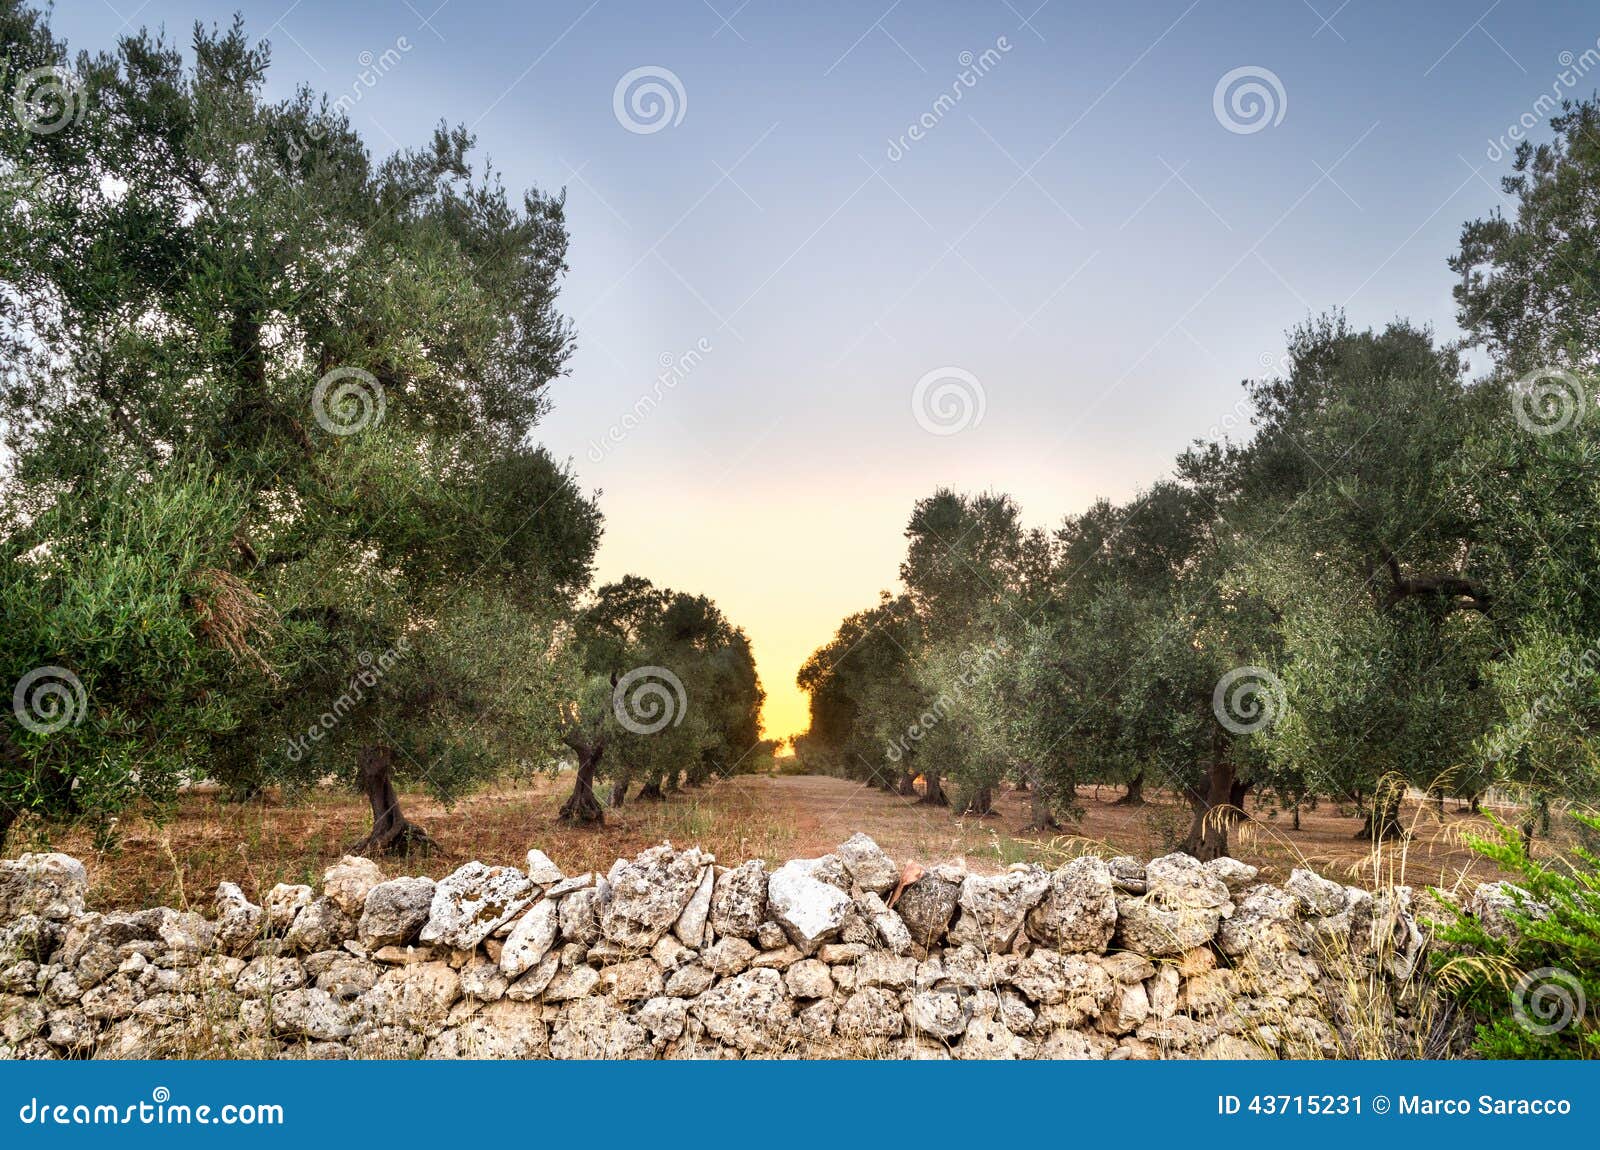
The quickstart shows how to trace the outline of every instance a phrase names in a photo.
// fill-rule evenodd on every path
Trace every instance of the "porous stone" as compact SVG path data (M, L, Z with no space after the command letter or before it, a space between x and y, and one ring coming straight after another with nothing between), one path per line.
M469 862L437 883L434 889L428 920L419 937L422 942L435 942L459 950L473 950L499 927L519 913L538 896L539 891L522 870L503 866L488 866L480 862Z
M817 877L818 866L810 860L798 860L787 863L769 878L767 895L769 911L794 944L804 953L813 953L825 942L837 936L852 900L836 885Z
M542 850L530 849L527 853L527 871L530 881L541 886L561 883L565 877L557 865Z
M949 941L956 945L970 943L994 952L1003 951L1010 946L1028 913L1041 901L1050 885L1050 875L1043 868L1030 864L1018 864L999 876L968 875L961 885L958 901L961 914L949 932Z
M1027 916L1027 931L1035 941L1065 952L1103 953L1114 935L1117 917L1115 889L1111 872L1106 863L1096 856L1084 856L1069 861L1050 875L1048 889L1039 903Z
M962 884L929 872L906 887L893 907L909 931L914 944L926 948L933 947L943 941L945 933L956 910L961 891Z
M372 888L384 881L381 868L372 859L361 856L345 855L339 862L325 871L323 878L324 897L330 899L337 908L346 915L358 916L362 913L366 899Z
M367 893L357 930L357 936L362 945L372 949L387 946L403 946L415 940L428 920L435 891L434 880L424 877L403 877L377 884Z
M560 910L558 904L548 898L535 905L517 920L501 951L500 968L508 977L515 978L537 965L552 948L560 929Z
M864 890L880 895L892 890L899 880L899 868L872 838L859 831L837 847L835 853L852 879Z
M634 860L616 865L608 877L612 888L611 898L601 911L601 931L604 937L621 945L646 951L677 921L699 888L704 870L711 860L697 849L678 851L667 844L645 851Z
M730 869L715 878L709 925L718 937L754 938L760 926L767 918L767 877L761 860L751 860Z

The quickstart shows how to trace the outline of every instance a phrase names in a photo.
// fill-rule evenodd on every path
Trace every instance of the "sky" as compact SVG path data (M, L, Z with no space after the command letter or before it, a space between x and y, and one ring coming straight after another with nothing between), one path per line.
M606 522L597 578L634 574L713 598L750 636L766 691L766 733L786 738L807 725L795 671L847 615L894 588L912 503L940 487L1010 492L1031 524L1050 526L1102 495L1121 500L1164 474L1189 440L1245 431L1240 381L1276 371L1290 326L1335 307L1364 327L1403 316L1455 336L1448 267L1463 222L1499 208L1516 132L1545 140L1551 99L1590 96L1600 84L1600 9L1580 3L1157 0L1147 3L704 0L553 0L535 5L468 0L230 0L77 0L57 6L52 26L74 48L102 49L141 25L186 43L194 21L227 22L236 9L273 50L270 97L304 84L342 97L375 154L424 142L439 120L468 125L511 189L566 187L571 241L563 299L578 347L537 435L599 495Z

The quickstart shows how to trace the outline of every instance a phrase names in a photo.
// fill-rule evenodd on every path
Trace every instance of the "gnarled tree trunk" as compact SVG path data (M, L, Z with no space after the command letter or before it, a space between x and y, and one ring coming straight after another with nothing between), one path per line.
M939 774L926 769L922 773L924 780L924 793L920 801L925 804L948 806L949 800L940 784Z
M1114 801L1113 805L1137 807L1145 805L1145 801L1142 791L1145 773L1141 768L1127 784L1126 791L1121 797Z
M1229 854L1229 828L1235 820L1232 811L1236 783L1234 765L1221 755L1217 755L1209 766L1206 786L1202 788L1187 788L1186 795L1193 809L1191 827L1181 849L1197 859L1207 861Z
M626 780L620 780L613 783L610 794L610 806L615 809L624 806L628 784Z
M976 789L967 796L964 813L972 815L985 816L993 813L993 800L992 787L986 785Z
M1371 808L1362 827L1353 837L1378 842L1402 837L1403 829L1400 820L1405 783L1394 776L1380 779L1373 791Z
M394 752L391 748L379 745L363 746L358 754L359 783L370 804L372 813L372 829L368 837L351 848L354 853L401 855L408 854L414 850L426 853L438 846L422 828L409 822L402 813L392 777Z
M899 795L909 797L916 795L915 780L915 773L909 770L902 770L898 782L897 789Z
M636 801L665 801L665 796L661 780L657 778L653 778L644 785L636 796Z
M1049 790L1040 778L1037 767L1028 767L1026 780L1030 809L1030 818L1025 830L1039 832L1059 829L1060 824L1053 811Z
M574 734L568 734L562 741L579 755L572 793L560 809L559 817L562 821L582 825L602 825L604 821L603 810L594 792L594 781L598 765L604 755L605 743L603 736L588 744Z

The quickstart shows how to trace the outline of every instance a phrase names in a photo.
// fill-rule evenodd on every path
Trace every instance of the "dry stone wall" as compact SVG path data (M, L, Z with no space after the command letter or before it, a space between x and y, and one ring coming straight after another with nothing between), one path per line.
M1153 860L1078 858L1052 872L1031 864L983 877L954 864L902 867L859 833L822 858L724 866L699 849L659 845L600 874L565 875L543 852L530 850L525 868L470 862L442 880L385 877L371 860L348 856L327 871L321 887L277 885L257 905L234 883L218 886L212 916L167 908L104 914L85 910L86 868L65 854L34 854L0 864L0 1057L617 1058L861 1057L1005 1058L1324 1057L1358 1054L1374 1025L1404 1050L1424 1024L1420 969L1426 942L1407 887L1373 894L1298 869L1283 886L1256 882L1256 869L1227 858L1203 864L1181 853Z

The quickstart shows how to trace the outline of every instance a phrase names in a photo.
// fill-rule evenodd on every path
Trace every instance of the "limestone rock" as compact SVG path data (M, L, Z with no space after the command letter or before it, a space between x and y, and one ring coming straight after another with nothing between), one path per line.
M530 881L541 886L561 883L565 877L557 865L542 850L530 849L527 853L527 870Z
M793 1006L785 991L782 977L775 969L752 970L721 982L695 999L689 1010L712 1036L745 1053L773 1051L786 1039Z
M419 936L422 942L437 942L455 949L471 950L531 903L539 892L523 871L505 866L490 867L480 862L469 862L435 885L428 919Z
M1096 856L1085 856L1069 861L1050 875L1049 887L1039 904L1027 917L1027 932L1037 942L1065 952L1103 953L1114 935L1117 915L1115 893L1111 871L1105 862Z
M961 892L961 884L929 872L906 887L893 907L908 929L915 944L927 948L934 946L941 942L955 912Z
M550 1032L550 1051L553 1058L586 1060L599 1059L623 1060L650 1058L650 1037L645 1028L603 998L585 998L565 1005Z
M1018 864L999 876L967 875L961 886L957 902L962 913L949 932L949 941L957 946L969 942L989 952L1000 952L1009 948L1026 915L1037 906L1050 885L1050 875L1043 868L1030 864Z
M353 917L361 915L367 896L373 887L384 881L382 870L372 859L361 856L345 855L339 862L325 871L323 879L324 896L329 899L345 914Z
M700 887L703 868L711 861L697 849L677 851L668 844L644 851L633 860L616 866L609 877L612 889L610 901L601 911L601 931L604 937L621 945L646 951L676 922Z
M1228 856L1220 856L1203 864L1203 868L1209 873L1222 881L1230 893L1242 892L1255 884L1259 872L1257 868Z
M867 834L857 832L837 848L835 853L851 877L863 890L882 895L892 890L899 880L899 868Z
M840 1036L850 1038L897 1037L903 1032L904 1024L898 997L886 989L874 987L859 990L852 994L839 1009L834 1028Z
M269 890L264 900L268 928L273 933L280 934L289 929L299 911L312 902L315 896L311 887L303 884L289 884L279 883Z
M560 908L554 900L546 899L532 906L515 924L501 951L500 968L509 977L518 977L541 962L554 944L560 928Z
M838 887L815 876L818 869L811 860L797 860L787 863L772 874L768 882L767 898L770 912L796 946L804 953L814 953L820 945L838 934L852 900Z
M428 920L435 891L434 880L424 877L403 877L377 884L368 892L358 926L358 937L362 945L370 949L393 945L402 946L414 941Z
M335 901L329 896L312 901L298 912L284 937L284 944L290 949L308 953L334 949L355 932L355 925Z
M710 916L711 927L718 937L753 938L762 922L767 919L767 898L768 880L761 860L755 858L725 872L715 880Z
M1513 916L1519 915L1526 919L1540 920L1549 916L1551 908L1534 898L1526 889L1507 882L1485 882L1477 885L1464 902L1463 909L1478 919L1485 932L1496 938L1510 940L1520 936L1520 930Z
M817 959L812 958L799 961L788 967L785 973L784 982L789 995L798 999L818 999L831 997L834 990L834 983L827 965Z
M749 942L737 937L723 937L701 953L701 962L716 975L727 976L737 974L745 970L759 953Z
M250 902L238 885L230 882L220 882L214 900L217 913L215 927L217 943L232 954L245 951L264 935L265 915L263 908Z
M925 1034L943 1041L953 1040L965 1030L969 1020L966 1004L954 988L914 993L904 1010L907 1025L913 1033Z
M86 869L79 860L63 853L27 853L14 860L0 860L0 922L7 922L25 915L34 915L48 921L67 922L83 914L88 882Z
M709 865L703 868L702 875L698 886L672 927L672 931L679 941L687 946L697 948L702 944L711 909L715 879L714 868Z
M1342 885L1322 877L1309 869L1295 868L1283 887L1297 897L1304 912L1309 915L1328 916L1339 914L1345 908L1346 896Z
M664 979L660 968L652 959L642 958L607 967L601 971L601 986L604 992L620 1002L636 1002L659 996L664 990Z
M601 891L596 887L580 889L562 898L559 904L560 939L565 942L575 942L588 945L600 938L599 912L601 904ZM547 898L546 903L553 903L553 898Z

